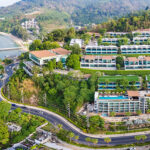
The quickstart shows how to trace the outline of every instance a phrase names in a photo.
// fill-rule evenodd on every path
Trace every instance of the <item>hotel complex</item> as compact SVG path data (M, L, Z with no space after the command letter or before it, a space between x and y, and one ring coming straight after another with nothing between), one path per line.
M133 31L132 34L137 36L140 37L150 37L150 29L145 29L141 30Z
M118 52L118 47L116 46L105 46L101 45L103 46L86 46L85 51L86 54L92 54L90 55L99 54L117 54Z
M89 55L85 55L81 57L81 61L80 66L82 68L94 69L109 70L116 70L116 57L114 56L103 56Z
M57 48L57 49L46 50L36 51L31 51L29 54L29 59L32 61L28 61L24 62L24 66L23 68L26 73L30 76L33 76L33 73L32 72L34 67L38 67L41 71L42 70L42 66L46 64L50 61L52 60L56 60L56 63L60 61L61 61L64 67L65 67L67 57L69 56L71 52L65 49L61 48ZM38 76L41 76L41 74L38 74Z
M115 90L119 88L124 89L128 88L127 89L133 88L131 89L140 89L141 87L141 79L137 76L123 76L117 75L119 76L104 76L100 77L98 86L98 90Z
M150 54L150 45L124 45L120 47L122 55L123 54Z
M144 97L140 97L140 95L138 91L127 91L125 95L119 96L103 96L98 93L100 92L95 92L94 109L97 113L101 113L101 115L106 116L108 116L111 112L115 112L117 116L118 115L125 115L126 112L130 112L132 114L137 114L135 113L139 110L141 110L142 113L145 113L146 107L146 101Z
M150 70L150 57L139 56L138 58L135 57L131 57L125 58L124 62L124 66L125 70Z
M106 32L105 36L106 34L106 36L115 37L120 36L124 36L129 33L125 32Z
M60 48L56 48L58 49L47 50L35 51L31 51L29 54L29 58L35 63L40 66L45 65L48 61L53 60L54 60L55 58L56 62L61 61L64 63L65 63L66 59L71 52L67 50Z
M133 39L133 43L136 44L142 44L146 42L150 39L149 37L134 37Z

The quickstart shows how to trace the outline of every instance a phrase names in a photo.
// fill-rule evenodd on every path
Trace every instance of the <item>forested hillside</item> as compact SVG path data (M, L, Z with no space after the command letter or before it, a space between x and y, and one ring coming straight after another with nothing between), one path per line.
M139 10L148 9L150 5L150 1L148 0L22 0L22 1L15 4L11 6L5 8L1 8L0 11L0 16L10 16L19 14L30 13L34 11L42 11L40 10L44 8L48 8L51 11L65 12L66 13L71 17L75 24L99 23L103 22L111 18L118 17L122 16L135 11Z
M148 11L145 11L133 14L128 15L127 17L123 17L117 20L112 20L105 23L103 23L97 26L96 30L97 32L101 29L103 28L104 29L108 31L113 31L124 32L128 32L141 29L146 29L150 28L150 10L146 10Z

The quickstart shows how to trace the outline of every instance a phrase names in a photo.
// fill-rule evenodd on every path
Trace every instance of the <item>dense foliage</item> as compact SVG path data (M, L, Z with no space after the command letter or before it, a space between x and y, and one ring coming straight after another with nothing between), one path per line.
M114 17L119 17L129 13L133 11L144 9L148 6L149 6L150 2L146 0L131 0L133 1L126 0L128 1L120 0L90 0L70 0L72 1L64 0L59 0L55 1L49 0L22 0L22 1L12 6L7 7L5 8L1 8L0 12L0 16L8 16L25 13L29 13L33 11L38 9L39 10L44 9L42 8L50 10L48 13L46 10L46 13L41 15L38 17L40 21L47 19L51 22L57 20L53 17L58 18L58 24L59 24L63 22L68 22L70 21L69 16L71 16L71 19L77 24L99 23L100 23Z
M7 103L2 101L1 103L0 101L0 149L4 149L11 145L15 143L17 143L21 141L30 134L34 132L38 126L39 126L46 121L45 120L37 116L32 116L21 112L23 111L19 108L16 109L10 112L11 106L11 105ZM15 124L20 126L21 128L21 130L19 132L15 131L12 132L8 130L7 123L15 123Z
M150 24L150 10L145 11L134 14L131 14L126 17L121 18L117 20L112 20L108 22L104 23L100 24L96 30L99 31L99 29L103 28L107 29L107 31L129 32L132 31L139 29L144 29L149 28Z

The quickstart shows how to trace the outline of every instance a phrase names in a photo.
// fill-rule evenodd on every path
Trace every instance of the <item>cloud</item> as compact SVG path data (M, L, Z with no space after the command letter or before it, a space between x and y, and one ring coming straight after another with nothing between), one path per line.
M16 2L21 1L19 0L0 0L0 6L6 6L14 4Z

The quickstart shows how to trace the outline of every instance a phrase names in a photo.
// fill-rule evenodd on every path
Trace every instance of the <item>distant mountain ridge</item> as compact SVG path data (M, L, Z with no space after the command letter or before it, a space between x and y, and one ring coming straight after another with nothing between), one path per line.
M120 17L127 14L135 11L142 10L147 8L150 7L150 0L23 0L11 6L0 8L0 17L16 15L33 12L34 11L39 10L43 8L48 8L49 10L62 11L68 13L75 24L99 23L106 21L109 19L116 17Z

